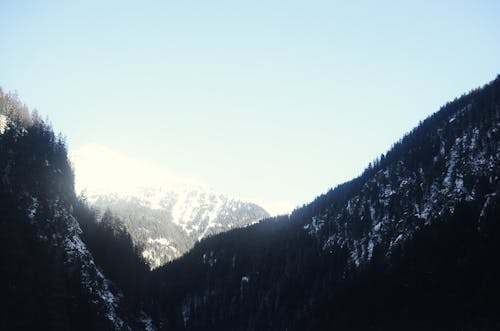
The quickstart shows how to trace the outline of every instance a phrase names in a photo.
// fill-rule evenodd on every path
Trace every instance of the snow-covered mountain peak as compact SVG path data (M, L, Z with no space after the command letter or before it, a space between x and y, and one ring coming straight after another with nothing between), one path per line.
M109 209L123 220L134 241L144 247L143 254L154 268L184 253L196 242L210 235L251 224L269 216L267 212L256 203L217 192L194 180L177 176L170 171L121 154L99 145L91 144L69 153L74 167L76 190L85 194L89 202L99 209Z
M124 199L137 199L150 208L155 209L163 209L162 201L167 196L176 198L179 202L173 218L179 219L188 212L186 208L178 208L184 203L195 205L200 203L199 197L209 197L216 202L222 200L231 200L249 203L254 203L263 207L270 215L287 214L295 207L287 201L281 200L263 200L229 195L221 193L194 179L177 175L165 167L160 167L120 153L99 144L91 143L69 152L75 173L75 186L78 193L84 192L90 202L94 202L100 196L106 196Z

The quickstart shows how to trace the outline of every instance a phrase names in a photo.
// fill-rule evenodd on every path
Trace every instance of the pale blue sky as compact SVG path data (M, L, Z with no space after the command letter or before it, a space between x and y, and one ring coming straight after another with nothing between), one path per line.
M500 1L301 1L160 1L156 2L52 1L0 1L0 85L4 90L17 91L21 99L50 118L55 129L67 135L70 150L92 142L170 169L179 174L196 178L222 192L266 200L285 200L294 205L306 202L333 186L358 174L374 158L387 150L392 143L447 101L491 80L500 72Z

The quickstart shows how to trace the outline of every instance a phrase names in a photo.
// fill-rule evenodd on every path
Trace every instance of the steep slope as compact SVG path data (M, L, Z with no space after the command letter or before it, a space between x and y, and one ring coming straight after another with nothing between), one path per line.
M3 121L0 139L0 244L2 308L0 312L0 330L130 330L136 327L143 329L146 325L126 315L122 305L122 294L103 273L101 268L96 265L92 254L82 239L82 230L72 210L77 202L73 185L73 174L66 153L64 140L55 137L51 129L36 114L30 115L26 108L21 106L18 100L0 91L0 111Z
M356 179L339 186L287 217L271 219L247 228L234 230L202 241L184 257L167 265L156 272L157 281L151 290L160 293L152 309L165 326L177 329L198 330L326 330L334 328L341 330L433 330L496 330L500 326L498 297L500 290L497 281L500 271L495 261L500 257L498 244L500 237L499 217L500 103L500 77L493 82L450 103L424 121ZM180 281L176 278L179 274L188 275Z
M142 253L152 267L157 267L180 256L193 247L194 243L206 237L235 228L248 225L270 216L263 208L251 202L245 202L227 195L215 192L192 180L177 177L165 171L124 156L98 145L87 145L70 156L75 167L77 189L84 191L87 199L91 204L102 212L108 209L121 218L133 238L136 245L142 247Z

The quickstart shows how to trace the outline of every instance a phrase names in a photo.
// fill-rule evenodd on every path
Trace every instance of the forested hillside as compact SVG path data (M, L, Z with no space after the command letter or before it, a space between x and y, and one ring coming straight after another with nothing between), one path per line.
M495 330L500 328L499 285L500 268L496 262L500 257L499 197L500 123L500 77L491 83L451 102L424 121L366 169L361 176L339 186L288 216L267 220L248 228L235 230L202 241L191 252L154 273L155 279L151 286L152 293L159 293L150 308L164 329L209 330L464 330Z
M65 142L61 136L56 137L47 121L42 120L36 111L30 113L15 95L3 93L0 89L0 183L0 271L1 277L0 286L2 306L0 310L0 330L123 330L131 328L144 329L151 323L140 307L141 298L140 294L141 279L148 270L146 264L138 257L128 234L118 220L107 214L100 218L75 196L72 169L67 157Z

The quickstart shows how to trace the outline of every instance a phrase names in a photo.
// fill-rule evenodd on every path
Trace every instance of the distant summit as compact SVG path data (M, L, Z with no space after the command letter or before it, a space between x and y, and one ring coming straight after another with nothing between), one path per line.
M180 256L192 247L194 243L208 236L235 228L249 225L269 216L268 212L256 204L216 192L193 180L176 176L168 171L122 155L102 146L93 144L87 145L71 154L71 159L75 169L76 190L84 193L88 202L103 212L108 208L122 220L133 238L135 243L143 248L142 254L148 261L151 267L157 267Z

